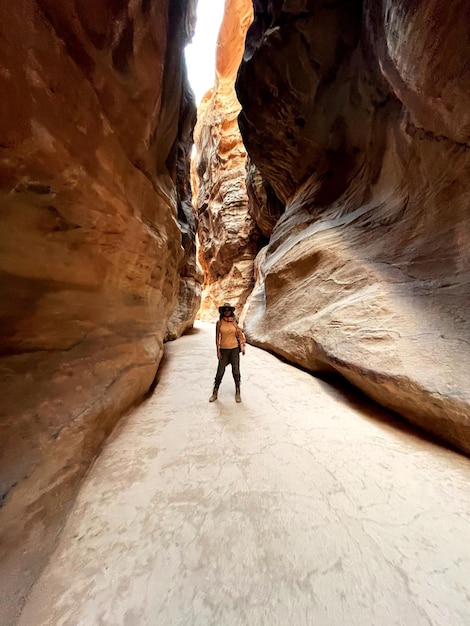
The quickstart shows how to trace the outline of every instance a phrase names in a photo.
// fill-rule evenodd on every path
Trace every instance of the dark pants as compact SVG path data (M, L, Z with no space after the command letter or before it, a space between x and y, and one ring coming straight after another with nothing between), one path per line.
M221 357L219 362L215 379L214 385L217 389L219 387L225 372L226 367L230 362L232 369L232 373L236 387L239 387L241 379L240 375L240 371L239 348L237 347L232 349L220 349Z

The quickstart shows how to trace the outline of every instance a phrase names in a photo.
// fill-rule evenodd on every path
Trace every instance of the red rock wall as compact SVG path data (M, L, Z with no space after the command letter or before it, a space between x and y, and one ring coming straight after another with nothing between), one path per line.
M275 226L268 245L258 258L258 282L246 311L245 331L252 342L270 349L313 371L337 371L374 399L463 450L470 453L470 202L470 106L469 34L470 6L462 0L390 0L334 3L255 0L255 21L250 29L236 88L241 104L240 127L250 158L287 208Z
M197 281L191 225L185 217L189 196L178 178L178 157L191 132L195 106L185 97L182 51L194 23L194 2L83 0L56 2L52 0L22 0L0 4L0 279L1 303L0 372L1 487L0 622L9 624L47 556L80 479L103 441L123 412L149 389L160 361L168 322L182 293L169 335L176 336L190 325L197 309ZM178 219L185 232L185 254Z
M199 315L202 319L214 320L218 315L217 308L222 302L229 301L240 311L253 287L253 262L258 250L259 231L249 212L249 204L245 180L246 154L238 127L237 118L241 108L234 91L234 82L243 51L245 35L253 14L250 0L226 0L225 13L219 35L216 59L216 77L215 88L206 95L199 108L195 136L197 154L194 165L194 178L197 191L193 200L198 219L199 260L204 272L204 287Z

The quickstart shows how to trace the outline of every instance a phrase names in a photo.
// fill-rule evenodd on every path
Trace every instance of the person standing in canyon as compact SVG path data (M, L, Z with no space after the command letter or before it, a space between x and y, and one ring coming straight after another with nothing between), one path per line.
M245 354L245 337L234 316L235 308L228 303L224 303L219 309L220 317L216 325L216 345L218 362L218 366L215 378L213 392L208 402L214 402L218 396L218 390L225 372L225 369L230 362L235 383L235 398L236 402L241 402L240 385L240 366L239 353Z

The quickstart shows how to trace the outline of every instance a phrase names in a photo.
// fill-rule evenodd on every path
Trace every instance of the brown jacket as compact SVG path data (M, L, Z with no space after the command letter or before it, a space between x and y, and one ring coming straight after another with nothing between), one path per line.
M234 319L232 318L231 322L235 328L235 333L241 349L245 352L246 341L243 332ZM220 348L220 326L221 320L218 320L216 326L216 345L218 351Z

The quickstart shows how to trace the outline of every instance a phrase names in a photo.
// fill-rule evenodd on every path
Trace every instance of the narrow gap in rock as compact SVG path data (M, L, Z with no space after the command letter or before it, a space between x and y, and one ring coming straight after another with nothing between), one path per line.
M0 624L27 626L60 623L154 623L238 623L316 623L382 624L391 618L408 624L460 622L468 614L465 592L470 543L466 539L470 437L470 212L470 102L470 4L457 0L350 2L195 0L38 0L2 3L0 17ZM242 364L241 399L227 373L216 401L208 403L216 364L212 325L223 302L232 304L250 345ZM196 44L203 43L210 55L201 61Z

